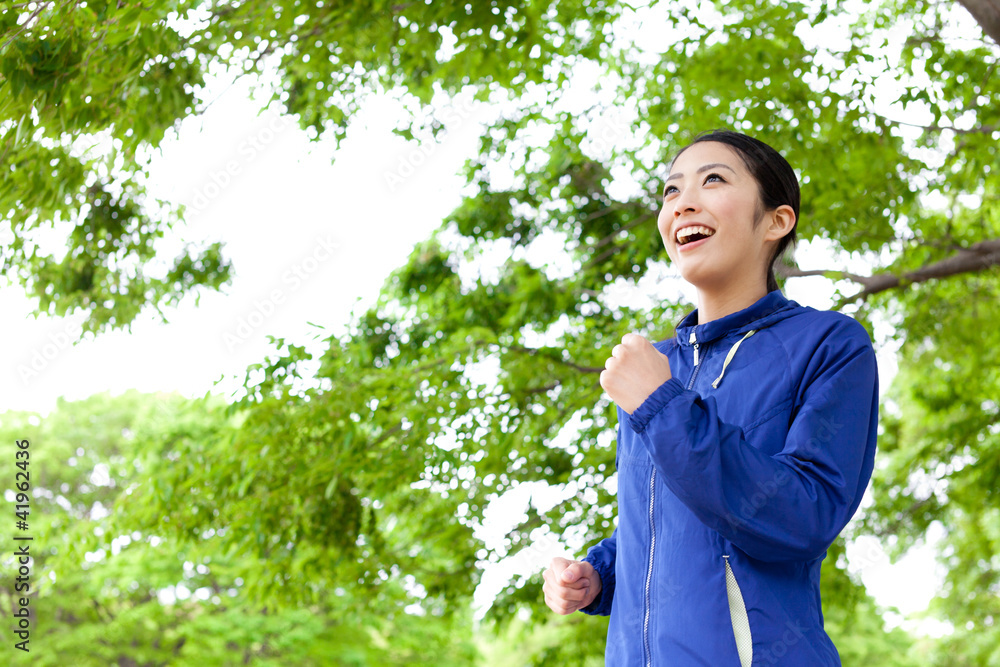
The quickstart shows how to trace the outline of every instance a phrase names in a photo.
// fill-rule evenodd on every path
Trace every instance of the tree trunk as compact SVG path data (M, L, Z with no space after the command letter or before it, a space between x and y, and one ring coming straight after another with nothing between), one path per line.
M1000 45L1000 0L959 0L957 1L969 11L983 29L986 34Z

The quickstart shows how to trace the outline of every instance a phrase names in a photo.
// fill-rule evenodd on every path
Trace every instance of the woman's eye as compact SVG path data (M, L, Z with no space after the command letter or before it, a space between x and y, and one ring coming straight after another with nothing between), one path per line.
M711 173L706 177L705 182L706 184L715 180L722 182L725 182L725 179L720 175L716 173Z
M672 194L674 194L678 192L677 186L669 185L664 189L663 197L665 198Z

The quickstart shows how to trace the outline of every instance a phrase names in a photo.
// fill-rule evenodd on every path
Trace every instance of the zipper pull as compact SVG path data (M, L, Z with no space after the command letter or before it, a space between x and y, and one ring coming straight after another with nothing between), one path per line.
M689 342L693 345L694 361L694 366L697 366L699 363L699 345L696 339L696 334L693 329L690 334Z

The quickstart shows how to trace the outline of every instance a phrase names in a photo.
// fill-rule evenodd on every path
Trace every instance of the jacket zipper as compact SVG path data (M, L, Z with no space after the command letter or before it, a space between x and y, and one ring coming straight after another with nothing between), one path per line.
M650 547L645 588L645 602L643 632L645 659L646 666L651 667L651 652L649 638L649 625L651 609L650 591L656 538L654 517L655 495L655 484L656 470L653 466L650 477L650 495L649 505ZM688 390L692 387L700 369L699 362L699 345L696 338L696 332L692 330L689 340L693 347L694 355L694 370L688 384Z
M656 470L654 466L651 473L650 481L649 522L651 535L649 557L645 587L645 607L643 631L645 657L647 667L651 667L651 652L649 640L649 625L651 608L650 591L656 537L654 519L655 483Z
M694 368L687 387L690 390L693 386L700 369L699 361L699 344L696 338L696 333L693 329L690 334L689 341L693 348L693 352Z

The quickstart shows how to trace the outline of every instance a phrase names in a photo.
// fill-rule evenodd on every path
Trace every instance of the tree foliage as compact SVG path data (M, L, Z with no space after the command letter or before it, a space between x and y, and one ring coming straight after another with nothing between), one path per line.
M275 563L243 560L224 549L224 523L187 540L155 518L130 517L148 529L125 531L108 510L149 485L151 465L162 457L165 465L181 469L187 464L176 455L195 442L224 440L236 425L216 401L189 401L175 396L130 393L119 396L97 395L83 401L62 403L43 419L36 414L7 412L0 419L0 452L13 461L14 440L29 438L33 486L30 533L34 537L31 582L32 633L27 654L4 646L4 664L50 666L72 664L81 666L194 664L217 665L332 665L419 664L468 665L475 657L468 614L456 613L449 619L405 613L400 602L406 595L397 581L392 595L374 595L340 583L315 592L309 604L292 607L253 593L272 585ZM5 563L0 571L7 608L13 608L15 564ZM290 572L299 587L312 585L309 571ZM177 489L178 493L197 502L192 489Z
M229 549L250 599L327 605L331 588L383 610L418 604L423 612L457 625L484 568L549 537L576 551L611 532L614 512L614 413L596 380L609 348L628 330L663 339L689 307L665 258L654 221L668 156L702 130L728 126L757 136L781 150L798 170L804 195L798 238L831 257L825 265L783 264L783 279L832 284L838 306L897 348L900 370L887 399L873 501L861 526L902 554L938 524L946 535L938 546L949 574L933 612L954 625L933 664L1000 664L995 626L1000 548L994 499L1000 387L996 355L1000 248L998 46L958 3L901 0L857 6L831 2L663 2L635 9L617 2L341 3L248 0L242 3L155 0L134 5L30 3L4 12L0 60L0 144L5 168L0 205L18 240L4 251L5 270L38 297L41 311L88 310L91 330L126 325L144 306L159 307L200 286L218 287L229 275L221 248L193 249L158 276L143 269L178 212L144 201L141 185L149 153L180 118L199 111L198 86L213 65L254 76L271 62L279 74L273 98L317 136L342 137L368 96L384 89L406 92L413 115L400 121L400 132L429 141L442 124L431 98L471 90L481 102L504 105L467 170L466 199L387 281L377 306L356 315L350 335L330 340L316 383L299 376L306 352L288 344L247 373L247 397L232 409L234 424L197 437L165 438L147 448L142 483L116 504L116 530L160 533L178 544ZM851 658L902 665L910 639L882 631L878 611L844 569L837 545L823 575L831 632ZM520 614L534 620L517 635L537 662L566 660L570 637L593 631L586 623L545 621L536 579L518 575L493 603L488 616L502 634ZM484 516L493 503L515 489L531 495L522 520L496 545L483 537ZM65 233L69 248L63 257L40 250L38 233L50 226ZM486 263L498 250L508 258L495 268Z

